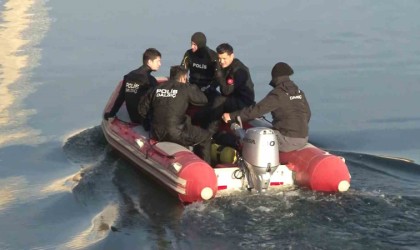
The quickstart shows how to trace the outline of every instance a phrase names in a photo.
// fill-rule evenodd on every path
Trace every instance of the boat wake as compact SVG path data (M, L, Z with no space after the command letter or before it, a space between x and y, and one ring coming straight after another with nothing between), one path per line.
M162 237L173 232L167 224L171 224L171 221L178 221L184 208L178 199L169 194L158 185L132 167L130 163L122 158L111 149L105 139L101 127L97 126L83 131L70 137L63 146L64 153L72 163L80 165L81 171L76 174L78 181L72 192L79 203L92 211L92 222L98 221L98 217L103 221L107 221L106 226L92 226L87 230L82 231L84 246L109 246L120 237L124 238L124 245L131 246L140 244L145 246L150 243L150 232ZM124 249L121 243L117 240L116 248ZM113 207L113 213L104 213L109 207ZM74 241L67 243L72 246L77 245ZM108 234L104 234L104 230L109 230ZM77 234L76 239L81 237ZM107 217L112 214L112 218Z

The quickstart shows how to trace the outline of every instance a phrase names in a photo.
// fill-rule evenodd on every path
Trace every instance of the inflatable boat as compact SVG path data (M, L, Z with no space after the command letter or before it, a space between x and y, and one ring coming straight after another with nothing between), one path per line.
M103 119L101 124L105 136L109 144L124 157L131 161L137 168L151 177L185 203L207 200L227 194L232 191L257 192L264 192L271 189L296 185L300 187L323 192L344 192L349 189L351 177L345 162L344 158L331 154L309 143L304 148L287 153L279 152L276 138L270 123L262 119L255 119L243 125L234 123L229 126L221 126L221 130L237 139L239 147L235 148L229 145L212 144L212 162L211 166L194 154L191 149L171 142L157 141L142 126L131 122L124 104L115 117L107 120ZM107 102L104 112L110 111L120 88L121 81ZM158 78L158 82L164 82L167 78Z

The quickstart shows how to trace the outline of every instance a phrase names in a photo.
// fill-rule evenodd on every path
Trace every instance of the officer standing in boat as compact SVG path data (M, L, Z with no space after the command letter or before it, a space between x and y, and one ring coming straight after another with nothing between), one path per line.
M216 96L220 94L217 90L218 84L215 80L214 76L215 68L217 64L218 57L216 52L212 50L208 47L206 45L207 40L205 34L201 32L197 32L192 35L191 40L191 49L187 50L185 53L181 63L182 66L189 70L189 82L192 84L196 84L204 93L208 99L210 104Z
M187 147L194 146L194 153L210 164L210 155L211 133L198 126L192 125L190 117L185 114L189 105L202 106L207 105L207 99L204 93L195 84L188 84L187 79L188 70L181 66L172 66L170 70L170 77L169 81L162 84L146 95L139 104L138 109L139 115L144 118L150 110L152 117L152 133L155 138L160 141L170 141Z
M272 124L277 136L280 152L287 152L304 147L308 141L308 134L309 128L308 124L311 116L311 111L304 93L294 82L290 80L290 76L294 73L293 69L287 64L283 62L279 62L271 69L272 81L268 84L274 88L261 101L256 104L237 111L223 114L222 118L226 123L239 116L243 122L260 117L266 113L271 112L273 119Z
M150 121L139 116L137 109L138 109L138 104L141 98L146 94L148 90L157 86L157 81L155 77L150 74L154 71L157 71L161 65L161 54L156 48L148 48L143 54L143 65L139 68L125 75L120 89L119 94L115 101L113 106L110 111L104 114L104 119L114 117L124 102L125 101L127 110L130 118L133 123L142 123L146 130L148 130L149 124Z

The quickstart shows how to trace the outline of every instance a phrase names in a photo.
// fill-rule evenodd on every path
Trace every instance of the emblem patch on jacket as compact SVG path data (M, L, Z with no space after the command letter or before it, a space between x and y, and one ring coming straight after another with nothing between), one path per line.
M234 83L234 82L233 78L227 78L226 82L227 82L228 85L233 85Z

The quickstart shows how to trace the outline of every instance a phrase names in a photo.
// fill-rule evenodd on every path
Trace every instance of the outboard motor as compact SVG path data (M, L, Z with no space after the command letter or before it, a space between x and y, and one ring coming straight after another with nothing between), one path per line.
M265 191L269 187L271 176L280 164L279 157L279 150L276 135L272 129L261 127L255 127L247 130L243 139L242 156L248 170L249 170L248 181L249 188L256 188L258 192Z

